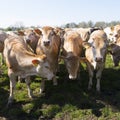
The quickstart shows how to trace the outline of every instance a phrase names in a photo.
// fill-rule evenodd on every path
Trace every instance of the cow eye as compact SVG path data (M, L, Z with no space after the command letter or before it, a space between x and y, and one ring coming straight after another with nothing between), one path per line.
M116 37L118 37L117 33L115 36Z
M49 69L49 66L45 66L45 68Z
M54 34L53 30L51 33L51 36L55 35Z

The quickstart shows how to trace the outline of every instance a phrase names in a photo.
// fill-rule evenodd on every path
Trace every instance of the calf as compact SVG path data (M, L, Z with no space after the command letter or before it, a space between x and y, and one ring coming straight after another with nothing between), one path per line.
M84 42L83 45L86 49L85 54L87 60L85 61L87 61L87 65L89 73L89 80L88 89L91 89L92 85L92 81L94 74L94 70L96 70L96 77L97 81L96 88L99 93L100 91L100 81L102 72L104 68L106 56L108 41L107 42L107 37L104 31L102 30L96 30L98 31L94 31L90 36L90 38L88 42Z
M79 69L80 63L80 58L82 51L82 40L80 36L77 32L73 31L66 31L66 33L64 35L64 39L63 50L62 52L65 64L69 74L69 79L76 79L78 76Z
M50 67L48 63L45 59L46 59L46 56L44 54L38 55L36 55L29 51L29 49L26 45L26 44L22 38L10 36L5 40L4 55L8 69L8 74L10 81L10 93L8 101L8 105L13 102L14 95L13 94L16 83L16 77L19 76L23 78L26 78L26 81L25 79L28 89L28 94L31 99L32 95L32 92L30 88L30 83L29 76L34 75L38 75L49 80L53 78L53 73L50 69Z

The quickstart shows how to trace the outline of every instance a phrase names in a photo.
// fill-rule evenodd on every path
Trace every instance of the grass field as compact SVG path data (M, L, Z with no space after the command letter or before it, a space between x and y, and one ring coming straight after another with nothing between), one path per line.
M32 77L32 80L31 87L36 98L32 100L28 98L26 85L24 81L21 83L17 83L15 93L15 102L10 108L6 108L7 101L9 94L9 80L7 74L7 69L5 65L1 66L0 71L1 71L0 76L0 120L120 120L120 66L115 68L114 68L109 55L107 57L105 69L104 69L101 82L101 92L99 95L96 91L95 86L96 81L95 79L93 80L94 84L92 89L89 91L87 90L88 80L88 73L86 70L84 64L84 69L81 70L81 78L79 81L75 80L74 81L68 80L67 75L67 73L65 67L63 63L60 64L60 71L58 74L58 86L53 86L52 81L46 81L46 84L45 93L39 96L40 80L42 78L36 77Z

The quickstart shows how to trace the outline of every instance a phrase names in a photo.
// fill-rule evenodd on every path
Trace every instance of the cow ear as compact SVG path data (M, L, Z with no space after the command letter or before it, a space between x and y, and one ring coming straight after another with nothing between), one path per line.
M42 34L42 31L37 28L33 30L36 32L34 33L38 33L36 34L40 35Z
M83 42L82 45L83 47L87 49L87 48L91 47L91 44L87 42Z
M82 62L87 63L88 61L86 57L79 57L80 62Z
M36 66L41 62L39 60L35 59L33 61L32 59L32 63L35 67Z
M56 35L55 31L53 30L52 29L51 34L52 36Z
M40 56L41 60L44 61L47 59L47 56L44 54Z
M24 36L24 34L25 36L24 31L20 31L19 29L18 34L19 35Z

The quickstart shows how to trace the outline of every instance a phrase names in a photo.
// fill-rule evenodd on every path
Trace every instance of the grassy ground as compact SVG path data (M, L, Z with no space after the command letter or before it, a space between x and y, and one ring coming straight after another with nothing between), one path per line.
M32 100L28 98L26 85L24 82L20 83L17 83L16 89L15 92L15 102L10 108L6 108L6 105L9 94L9 80L7 74L7 70L5 65L1 66L0 81L0 120L54 120L120 120L120 67L118 67L114 68L109 55L108 54L106 62L106 66L103 72L101 83L101 92L99 95L96 91L95 86L96 81L94 78L94 84L92 90L88 91L87 89L88 81L88 73L85 68L85 64L83 69L81 71L81 79L78 81L72 81L68 80L67 75L66 69L62 63L60 65L60 71L58 74L58 86L53 86L52 81L46 81L46 85L45 94L39 95L40 79L42 78L36 77L32 77L32 82L31 87L33 90L33 92L36 97Z

